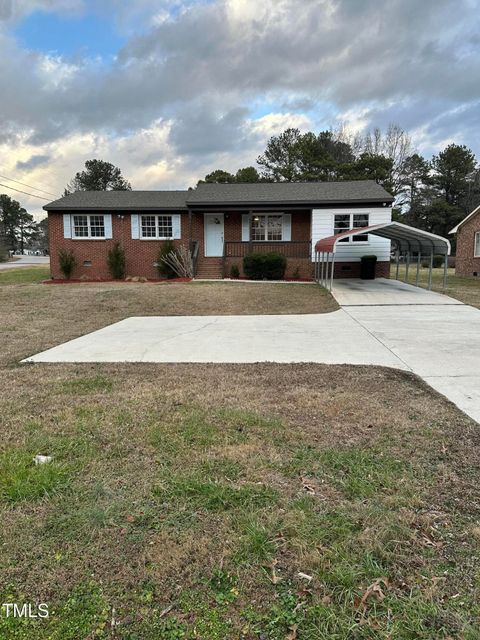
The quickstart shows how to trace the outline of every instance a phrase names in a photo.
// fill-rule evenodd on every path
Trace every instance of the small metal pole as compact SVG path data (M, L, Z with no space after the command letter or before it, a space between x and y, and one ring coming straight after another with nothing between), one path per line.
M421 251L419 247L417 262L416 279L416 284L417 288L419 284L419 275L421 260Z
M408 282L408 278L410 262L410 250L408 250L406 257L406 261L405 278L405 282Z
M397 279L398 281L399 275L399 265L400 255L400 251L399 247L397 247L396 254L396 274L395 279Z
M322 251L321 254L321 261L320 280L320 284L323 286L324 265L324 251Z
M434 254L433 253L433 248L430 255L429 278L428 279L428 289L431 290L432 286L432 281L433 261Z
M330 287L330 291L332 291L333 285L334 272L335 260L335 254L336 253L332 252L332 259L331 270Z
M448 272L448 255L446 252L445 256L444 265L444 270L443 287L444 292L447 286Z

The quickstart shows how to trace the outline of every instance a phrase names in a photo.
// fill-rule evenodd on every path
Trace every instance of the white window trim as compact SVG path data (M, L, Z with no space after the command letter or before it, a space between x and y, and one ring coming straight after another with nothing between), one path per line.
M173 215L168 213L164 214L154 214L144 213L139 215L139 239L145 241L150 241L173 240L174 238L173 219ZM158 235L146 237L142 236L142 217L155 217L155 230L157 235L159 226L158 221L159 216L164 217L171 217L172 235L170 236L158 236Z
M257 242L272 243L289 242L283 239L284 230L283 229L283 220L285 213L283 212L269 212L267 213L252 213L250 217L249 224L249 229L250 241L253 243ZM271 216L281 216L282 229L281 231L282 235L282 239L278 240L270 240L266 239L260 240L256 240L252 239L252 219L255 217L268 217ZM268 223L265 229L267 235L268 233Z
M474 233L474 258L480 258L480 231ZM477 249L477 245L478 247L478 252Z
M77 214L71 214L71 240L97 240L102 241L107 239L106 234L106 215L102 213L96 214L98 213L88 214L81 213ZM99 216L103 217L104 236L91 236L91 216ZM79 236L75 235L75 216L87 217L88 236Z
M368 222L367 226L371 225L370 224L370 212L361 212L358 211L354 212L347 212L343 213L337 212L333 215L333 233L335 236L335 217L341 215L349 215L350 217L349 229L350 231L354 230L353 223L353 219L354 215L368 215ZM344 245L351 243L357 245L367 245L370 243L369 239L365 240L360 240L353 241L353 236L348 236L340 241L338 242L340 247L340 243Z

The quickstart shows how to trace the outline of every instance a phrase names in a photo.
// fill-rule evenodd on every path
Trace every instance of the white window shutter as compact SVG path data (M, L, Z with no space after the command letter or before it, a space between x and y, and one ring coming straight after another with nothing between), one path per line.
M242 242L248 242L250 239L250 215L248 214L242 214Z
M292 218L291 214L283 214L282 229L282 240L285 241L291 241L291 218Z
M72 234L71 215L69 214L64 214L63 217L63 222L64 238L72 239Z
M132 239L139 239L140 237L139 219L139 215L137 214L131 214L131 235Z
M174 214L176 215L172 215L172 238L175 239L181 239L181 215L179 214Z
M110 214L105 214L104 217L105 239L111 239L113 238L112 225L112 215Z

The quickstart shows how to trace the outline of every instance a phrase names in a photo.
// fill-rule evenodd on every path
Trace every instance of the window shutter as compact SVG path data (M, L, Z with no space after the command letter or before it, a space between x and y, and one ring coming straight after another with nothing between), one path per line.
M132 239L139 239L140 237L139 220L139 215L137 214L131 214L131 235Z
M291 241L291 214L283 214L282 229L282 240L285 241Z
M174 214L176 215L172 215L172 238L175 239L181 239L181 215L179 214Z
M105 214L104 217L105 239L111 239L113 238L112 227L112 215L110 214Z
M250 239L250 215L248 214L242 214L242 242L248 242Z
M68 238L71 239L72 237L71 216L70 214L64 214L63 217L63 222L64 238Z

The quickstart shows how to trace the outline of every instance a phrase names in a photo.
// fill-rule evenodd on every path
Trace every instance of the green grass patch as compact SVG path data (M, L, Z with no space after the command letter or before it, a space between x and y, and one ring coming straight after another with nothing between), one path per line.
M109 379L102 375L75 378L62 382L61 385L62 391L67 394L80 395L84 395L92 393L100 393L111 392L113 388L113 382Z
M106 603L101 589L94 581L77 586L65 600L56 604L48 603L48 618L35 619L7 617L2 613L0 617L0 638L7 640L76 640L82 638L104 638L109 636L108 624L110 619L110 608ZM17 591L2 593L2 603L14 602L21 604L31 602L31 598L19 595Z
M165 479L163 484L154 488L153 495L163 502L168 502L178 507L179 502L193 510L201 510L218 512L237 509L244 510L252 510L275 504L278 498L277 492L266 485L249 483L237 485L206 477L204 472L200 469L186 474L177 474Z
M35 454L25 451L13 450L2 455L0 459L0 498L3 502L12 503L35 500L53 495L67 488L69 484L70 475L68 467L64 464L55 460L46 464L36 465L33 460Z
M369 498L378 492L394 492L404 487L411 475L411 469L405 461L398 460L386 455L383 451L356 448L318 450L313 447L305 447L298 450L286 466L287 473L294 475L303 475L316 477L327 481L343 491L346 497L350 499L362 499Z
M278 433L282 434L284 426L281 420L274 417L260 415L254 412L228 408L210 411L194 405L188 405L173 408L167 413L151 416L152 424L150 438L152 445L158 448L165 454L176 454L186 447L206 450L214 446L221 446L244 443L253 437L275 437Z
M50 267L22 267L17 269L13 268L0 270L0 285L38 284L50 278Z
M275 552L276 548L274 540L274 535L270 527L266 524L258 517L247 516L244 520L237 523L237 530L240 535L239 543L233 557L234 563L239 565L250 566L267 563L271 561Z

